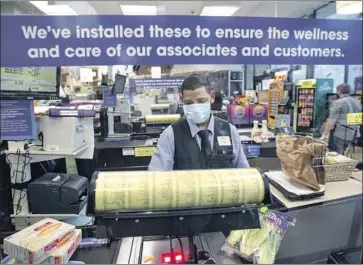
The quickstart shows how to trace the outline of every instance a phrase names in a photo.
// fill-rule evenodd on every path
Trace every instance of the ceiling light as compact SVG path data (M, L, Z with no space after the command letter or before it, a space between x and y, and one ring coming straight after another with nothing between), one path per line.
M362 13L362 1L336 1L336 13L339 15L346 15L357 14Z
M120 5L121 10L124 15L157 15L157 6L136 5Z
M77 15L77 14L72 8L67 5L50 5L49 6L48 1L30 1L31 5L32 4L36 7L41 11L48 15Z
M200 15L203 16L230 16L234 14L239 8L240 7L234 6L205 6L202 11Z

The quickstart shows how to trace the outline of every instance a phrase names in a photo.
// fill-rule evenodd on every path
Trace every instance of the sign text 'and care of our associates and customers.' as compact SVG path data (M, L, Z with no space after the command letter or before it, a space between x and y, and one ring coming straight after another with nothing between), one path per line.
M174 16L16 16L1 16L1 63L2 67L23 66L95 65L142 64L264 64L362 64L362 22L354 20L336 20L272 18Z

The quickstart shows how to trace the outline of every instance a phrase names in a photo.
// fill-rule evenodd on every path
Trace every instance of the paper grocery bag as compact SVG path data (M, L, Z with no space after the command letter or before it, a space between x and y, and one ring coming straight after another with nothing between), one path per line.
M276 136L276 147L277 155L281 161L281 167L283 172L291 178L300 183L315 190L320 190L321 186L325 184L325 178L324 169L322 166L322 159L325 155L325 143L315 141L310 137L293 136L281 134Z

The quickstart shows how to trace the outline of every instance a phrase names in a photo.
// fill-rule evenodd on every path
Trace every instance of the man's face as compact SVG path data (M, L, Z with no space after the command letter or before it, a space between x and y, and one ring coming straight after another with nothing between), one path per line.
M207 92L204 86L194 90L184 90L182 96L183 104L186 105L211 102L209 103L213 104L215 96L213 91L209 95Z

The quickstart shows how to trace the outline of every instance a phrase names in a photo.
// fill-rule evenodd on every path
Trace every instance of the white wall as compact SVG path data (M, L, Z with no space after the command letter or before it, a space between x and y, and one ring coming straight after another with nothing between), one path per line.
M301 65L301 69L293 71L292 74L292 81L295 83L297 80L306 79L307 70L307 66L305 65Z
M333 78L334 80L334 92L337 85L344 83L345 67L344 65L315 65L314 70L314 78Z

